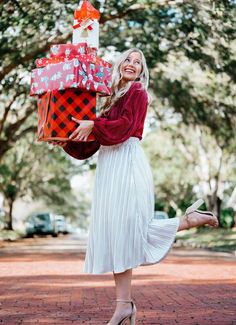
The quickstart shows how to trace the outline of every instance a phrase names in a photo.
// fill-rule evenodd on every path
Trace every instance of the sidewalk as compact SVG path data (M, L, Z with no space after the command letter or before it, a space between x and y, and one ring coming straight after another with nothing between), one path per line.
M0 324L8 325L27 324L87 324L91 325L98 324L106 324L113 313L115 292L112 273L102 275L87 275L82 273L84 253L71 250L57 252L51 251L40 253L36 251L28 252L20 250L20 245L18 245L16 251L2 248L0 256ZM133 297L136 303L138 311L137 324L152 325L150 324L171 325L177 324L186 325L236 325L236 260L227 256L201 254L195 257L189 252L185 255L183 251L174 248L166 259L160 263L152 266L139 267L133 271Z

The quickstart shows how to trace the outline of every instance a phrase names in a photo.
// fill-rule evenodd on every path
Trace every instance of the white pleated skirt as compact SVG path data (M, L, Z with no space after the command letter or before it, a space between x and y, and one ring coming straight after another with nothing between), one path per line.
M163 219L159 220L153 219L154 213L154 193L152 173L148 162L140 143L139 138L132 137L120 144L109 146L101 146L99 150L92 202L90 227L85 260L84 265L84 273L99 274L109 272L119 273L131 268L134 268L141 265L148 265L160 262L167 254L171 248L175 238L179 224L180 218Z

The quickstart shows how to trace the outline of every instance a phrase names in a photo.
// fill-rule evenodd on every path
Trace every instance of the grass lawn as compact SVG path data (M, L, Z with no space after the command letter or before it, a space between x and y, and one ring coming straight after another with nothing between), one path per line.
M176 239L176 243L184 247L190 247L205 248L216 251L223 252L230 252L236 254L236 227L229 229L225 229L219 228L215 229L207 227L202 227L198 228L194 228L187 230L182 231L177 233Z
M0 241L15 241L21 238L22 237L22 233L21 235L20 233L13 230L0 230Z

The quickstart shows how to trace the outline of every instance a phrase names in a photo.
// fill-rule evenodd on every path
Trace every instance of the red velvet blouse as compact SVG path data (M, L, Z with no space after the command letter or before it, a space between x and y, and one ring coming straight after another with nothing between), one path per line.
M90 142L70 142L63 148L68 154L77 159L85 159L91 156L99 149L100 145L108 146L124 142L131 137L135 137L142 139L143 128L148 106L148 98L146 90L142 88L141 82L134 82L126 94L117 101L111 109L106 117L104 116L99 117L94 120L94 126L92 132L96 139L96 141Z

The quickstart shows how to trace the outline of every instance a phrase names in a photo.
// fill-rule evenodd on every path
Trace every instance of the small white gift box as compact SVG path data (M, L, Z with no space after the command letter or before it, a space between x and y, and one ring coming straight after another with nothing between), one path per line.
M72 43L74 44L83 43L87 43L88 47L93 47L98 49L99 43L99 24L97 20L87 19L88 20L84 20L81 22L76 21L78 20L74 20L73 31Z

